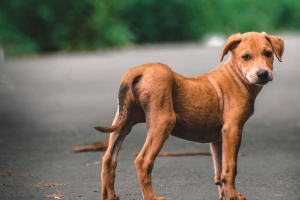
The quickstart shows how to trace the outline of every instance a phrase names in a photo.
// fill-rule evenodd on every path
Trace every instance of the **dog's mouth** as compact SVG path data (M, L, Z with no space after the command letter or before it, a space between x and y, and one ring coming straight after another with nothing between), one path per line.
M255 83L255 84L259 86L263 86L267 84L269 82L273 80L260 80Z
M263 86L270 82L271 80L272 82L272 79L268 79L260 80L256 78L252 79L253 80L249 79L251 80L248 79L248 80L251 86L253 84L259 86Z

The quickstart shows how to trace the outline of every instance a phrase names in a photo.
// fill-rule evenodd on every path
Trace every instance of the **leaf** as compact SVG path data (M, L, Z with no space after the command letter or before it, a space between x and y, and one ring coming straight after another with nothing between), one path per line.
M36 187L34 188L43 187L53 187L66 185L61 183L57 183L53 182L55 183L51 183L37 184L23 184L21 183L16 185L19 187Z
M73 152L78 152L93 151L106 150L108 147L108 141L104 141L106 142L98 142L86 145L87 146L75 147L73 149L72 148Z
M158 157L168 157L183 156L193 156L198 155L211 156L211 153L209 152L165 152L158 154ZM134 152L133 155L137 156L139 152Z

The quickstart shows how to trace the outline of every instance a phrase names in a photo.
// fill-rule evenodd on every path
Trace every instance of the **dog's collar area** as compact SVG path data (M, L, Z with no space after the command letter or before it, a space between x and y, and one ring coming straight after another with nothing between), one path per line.
M260 88L264 85L258 85L255 83L251 83L242 75L237 70L233 69L232 65L229 61L226 66L226 67L230 74L237 83L238 84L240 88L242 88L246 91L247 91L252 95L250 96L256 97L256 96L259 92L262 89Z

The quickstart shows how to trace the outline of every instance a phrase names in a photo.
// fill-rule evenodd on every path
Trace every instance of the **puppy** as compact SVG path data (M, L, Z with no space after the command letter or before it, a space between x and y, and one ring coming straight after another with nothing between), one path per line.
M210 72L194 78L186 78L172 71L168 66L158 63L146 64L130 69L122 78L119 91L119 105L112 126L108 127L95 127L98 131L110 133L109 146L103 158L102 167L102 200L119 199L114 190L115 169L117 165L117 156L123 141L135 124L146 122L148 134L144 146L135 161L136 169L144 200L162 200L166 198L156 196L153 190L151 180L151 173L155 159L167 138L171 135L187 140L206 143L210 144L215 170L215 182L218 186L220 199L231 200L245 200L246 198L238 193L235 188L235 177L237 173L237 158L243 127L245 123L254 111L254 101L264 85L273 80L273 68L274 54L281 62L284 49L284 42L282 38L264 33L249 32L242 34L235 34L229 37L221 53L221 61L230 50L231 54L226 62Z

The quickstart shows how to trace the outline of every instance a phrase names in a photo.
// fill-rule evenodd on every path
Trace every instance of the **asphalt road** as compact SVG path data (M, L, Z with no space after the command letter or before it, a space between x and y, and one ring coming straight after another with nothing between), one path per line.
M72 153L71 149L75 146L81 146L87 142L104 141L109 137L95 131L93 127L99 125L110 125L116 111L118 87L121 77L130 68L147 62L161 62L167 64L175 71L185 76L196 76L211 70L219 65L219 57L222 47L209 47L198 44L176 44L138 47L102 52L46 55L14 59L1 60L0 97L0 199L47 199L47 195L61 194L63 199L100 199L100 162L103 152ZM285 51L282 64L276 61L274 65L274 81L265 86L256 101L255 113L245 126L238 164L238 174L236 180L236 189L250 200L300 200L300 77L299 54L300 35L285 35ZM214 172L211 156L187 156L185 157L169 157L157 158L153 173L153 183L155 191L159 194L173 200L210 200L218 198L217 188L214 184ZM131 133L124 142L119 155L116 182L116 191L122 200L142 199L135 170L132 152L141 150L146 134L145 124L141 124L134 127ZM171 136L166 143L162 151L209 151L209 145L185 141Z

